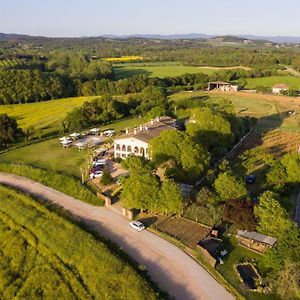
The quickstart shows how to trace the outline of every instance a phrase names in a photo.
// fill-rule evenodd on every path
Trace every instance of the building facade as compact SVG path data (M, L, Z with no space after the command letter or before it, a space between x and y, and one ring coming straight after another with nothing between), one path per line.
M174 130L176 127L176 120L170 117L157 117L150 122L142 125L130 132L126 128L126 134L119 137L114 140L114 157L124 159L131 155L139 156L148 159L150 158L149 149L149 141L153 138L159 136L162 131L169 130Z

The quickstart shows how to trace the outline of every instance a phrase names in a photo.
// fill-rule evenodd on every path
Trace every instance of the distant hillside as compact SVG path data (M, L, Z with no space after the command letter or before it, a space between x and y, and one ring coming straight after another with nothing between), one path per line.
M13 34L0 33L0 40L25 40L48 39L95 39L99 38L114 39L127 39L131 38L148 39L161 39L165 40L184 39L191 39L214 40L219 39L225 42L243 42L244 40L255 41L261 41L277 43L300 43L300 36L269 36L243 35L211 35L195 33L185 34L173 34L169 35L151 34L143 34L121 35L108 35L110 34L88 37L76 37L78 38L71 37L67 37L55 38L39 36L34 36L22 34L18 34L12 33Z

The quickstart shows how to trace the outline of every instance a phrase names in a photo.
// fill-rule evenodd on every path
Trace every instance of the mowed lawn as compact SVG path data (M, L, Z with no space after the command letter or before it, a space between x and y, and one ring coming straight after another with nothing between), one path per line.
M84 102L93 100L98 97L92 96L90 97L77 97L60 99L54 100L35 103L22 104L4 105L0 105L0 114L5 113L12 117L16 118L18 123L21 128L25 129L29 127L33 127L36 129L43 129L45 133L51 133L60 129L61 127L61 122L64 118L68 112L72 111L75 107L79 107L83 105Z
M148 280L142 277L141 272L137 271L137 267L130 264L124 256L112 249L112 245L108 245L71 222L60 216L50 211L41 204L27 195L5 187L0 186L0 243L1 247L0 258L0 299L97 299L161 299Z
M75 148L62 148L57 138L53 139L23 147L19 148L0 154L0 160L5 162L16 163L22 163L30 165L35 167L54 171L63 173L68 175L73 176L80 178L80 167L84 162L87 159L88 155L86 151L80 151Z
M287 76L269 76L271 77L256 78L252 78L246 79L247 85L246 83L246 88L250 89L254 89L259 86L261 86L271 88L275 85L278 84L286 84L288 85L290 89L299 90L300 90L300 79L299 77Z

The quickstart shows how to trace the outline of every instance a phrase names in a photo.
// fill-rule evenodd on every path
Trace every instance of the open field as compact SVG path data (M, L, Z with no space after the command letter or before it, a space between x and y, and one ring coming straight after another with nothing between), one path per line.
M116 253L103 242L72 223L52 212L28 196L0 185L0 267L0 298L4 300L13 299L126 299L155 299L159 297L150 285L125 259L120 253Z
M5 162L22 163L30 165L39 168L46 169L51 171L62 172L67 175L74 176L80 178L80 167L87 158L87 154L86 151L79 151L75 148L71 147L66 149L62 148L57 138L53 139L23 147L0 154L0 159Z
M226 68L218 67L206 67L186 66L179 63L171 63L163 62L161 63L141 63L129 64L117 65L114 67L115 79L121 79L135 75L140 74L144 74L151 77L157 77L162 78L169 77L173 77L182 75L186 73L190 73L194 74L199 73L204 73L209 75L219 70L226 69L246 68L244 67L230 67Z
M65 118L66 114L74 109L74 108L82 106L84 102L91 101L100 97L101 96L90 96L88 97L77 97L60 99L35 103L4 105L0 105L0 114L6 113L10 116L15 118L22 129L25 130L30 127L43 130L43 135L48 134L58 133L62 128L61 122ZM118 131L128 126L136 126L135 123L139 123L138 119L127 118L120 121L116 121L111 125L107 126L103 126L103 128L113 127L114 129ZM118 98L126 99L126 96L118 96Z
M173 95L169 98L176 103L180 103L181 101L189 99L194 102L201 101L209 101L213 102L222 99L229 99L233 104L237 114L241 116L249 116L258 118L258 130L268 130L279 129L285 131L300 133L300 98L289 97L246 93L242 92L230 93L225 93L216 91L204 92L198 91L200 92L181 92ZM179 118L183 118L189 116L189 109L178 109L177 114ZM297 115L289 116L287 112L293 109Z
M87 151L80 151L74 147L66 148L62 148L57 137L53 139L10 150L0 154L0 160L6 162L27 164L35 167L63 173L67 175L79 178L81 177L80 167L86 160L88 156ZM131 128L139 125L145 121L141 118L129 118L118 121L106 126L102 126L101 129L113 129L117 131L125 131L125 128Z
M300 79L299 77L287 76L269 76L271 77L254 78L250 78L246 79L247 85L246 83L246 88L251 89L255 89L256 87L261 86L271 88L275 85L278 84L286 84L288 85L290 89L299 90L300 90Z
M98 97L93 96L91 97L77 97L60 99L41 102L24 104L2 105L0 107L0 114L5 113L12 117L16 118L17 121L21 128L25 129L29 127L33 127L36 129L43 129L45 133L51 133L60 129L61 125L61 121L63 120L67 113L71 111L76 107L82 106L84 102L93 100Z

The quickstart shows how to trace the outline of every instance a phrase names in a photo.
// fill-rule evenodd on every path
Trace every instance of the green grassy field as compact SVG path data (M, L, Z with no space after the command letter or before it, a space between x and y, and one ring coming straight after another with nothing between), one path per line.
M68 175L73 176L80 178L80 167L87 157L87 153L84 151L79 151L74 148L62 148L57 138L42 142L23 147L0 154L0 159L5 162L22 163L28 164L36 167L49 170L54 171L62 172Z
M0 154L0 160L5 162L16 163L24 163L35 167L63 173L70 176L74 176L78 178L81 176L80 167L87 158L87 154L86 151L80 151L72 147L64 149L60 144L58 138L53 139L33 144L8 151ZM125 128L132 128L144 122L143 118L132 118L128 119L124 119L102 127L103 130L109 128L115 129L116 131L125 130Z
M289 109L295 109L295 104L289 108L288 101L284 102L284 108L281 103L277 102L276 100L272 101L272 96L270 96L269 101L265 100L263 94L260 99L258 94L254 97L250 94L242 97L238 95L230 94L214 94L200 91L198 92L182 92L174 94L169 98L174 102L175 105L188 100L195 104L205 101L216 102L221 99L229 99L233 104L237 115L244 117L247 116L258 118L258 129L279 129L285 131L300 133L300 129L299 125L300 119L300 109L296 107L297 114L294 116L288 116L286 112ZM176 113L178 118L187 118L190 114L190 109L177 109Z
M136 267L129 263L120 252L93 236L76 225L50 211L33 199L26 195L5 187L0 186L0 292L0 299L6 300L13 299L120 299L156 299L160 297L145 278L138 272Z
M252 78L246 79L247 84L246 88L250 89L254 89L259 86L261 86L271 88L275 85L278 84L286 84L288 85L290 89L300 90L300 79L299 77L287 76L273 76L269 77L257 78Z
M157 77L162 78L169 77L173 77L182 75L186 73L190 73L194 74L199 73L204 73L209 75L223 68L201 67L187 66L177 63L134 63L130 64L115 65L114 67L115 79L121 79L135 75L140 74L144 74L151 77Z
M60 129L61 125L61 121L63 120L67 113L71 111L76 107L82 106L84 102L97 98L98 97L93 96L91 97L81 97L67 98L54 100L35 103L22 104L6 105L0 105L0 114L6 113L10 116L15 118L20 126L24 129L32 126L36 129L43 129L45 133L51 133Z

